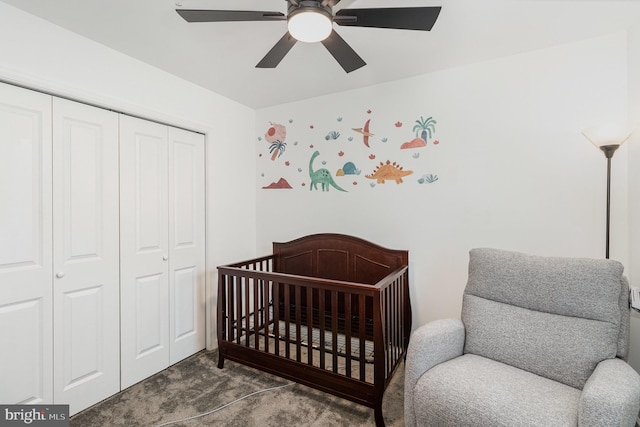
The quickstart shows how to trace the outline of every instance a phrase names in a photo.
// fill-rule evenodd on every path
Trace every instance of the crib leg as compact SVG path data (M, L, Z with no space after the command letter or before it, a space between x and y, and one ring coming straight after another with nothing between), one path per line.
M224 365L224 357L221 351L218 351L218 362L217 366L219 369L223 369Z
M374 413L376 425L376 427L385 427L385 424L382 412L382 406L380 402L374 409Z

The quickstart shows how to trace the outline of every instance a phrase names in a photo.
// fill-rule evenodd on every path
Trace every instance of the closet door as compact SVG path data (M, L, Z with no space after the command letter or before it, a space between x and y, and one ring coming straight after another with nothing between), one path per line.
M0 83L0 335L2 342L0 353L0 403L30 403L49 402L53 401L52 368L52 250L51 129L51 97L38 93Z
M71 415L120 391L119 312L119 256L118 117L116 113L61 99L53 98L53 187L54 323L54 402L69 404Z
M205 347L205 236L204 135L169 127L169 260L170 272L169 276L170 292L170 364L175 363L197 352Z
M169 301L168 274L169 270L168 231L168 158L167 127L127 116L120 115L120 141L121 271L121 385L123 389L169 366Z

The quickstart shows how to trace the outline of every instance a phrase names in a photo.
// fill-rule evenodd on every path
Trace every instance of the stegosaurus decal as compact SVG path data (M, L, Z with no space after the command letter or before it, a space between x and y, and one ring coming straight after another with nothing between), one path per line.
M412 174L414 172L411 170L404 171L402 167L395 162L391 163L390 160L386 160L386 164L382 162L379 164L371 175L367 175L364 177L371 179L376 179L378 184L384 184L386 180L394 180L398 184L403 183L402 177Z

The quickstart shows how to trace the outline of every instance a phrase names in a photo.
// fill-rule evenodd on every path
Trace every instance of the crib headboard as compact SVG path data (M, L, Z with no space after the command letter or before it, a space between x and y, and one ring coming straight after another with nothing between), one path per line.
M273 242L273 253L275 257L275 263L274 267L276 272L368 284L374 284L398 268L408 265L408 251L388 249L360 238L341 234L326 233L305 236L288 242Z

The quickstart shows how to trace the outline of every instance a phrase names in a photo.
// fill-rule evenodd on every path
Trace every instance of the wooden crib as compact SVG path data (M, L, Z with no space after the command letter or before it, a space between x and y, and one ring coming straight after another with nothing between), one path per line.
M382 411L383 394L393 374L405 355L411 329L411 310L408 279L408 251L387 249L356 237L338 234L315 234L284 243L273 243L273 254L244 262L218 267L217 333L219 349L219 369L223 367L226 358L373 408L377 426L384 426Z

